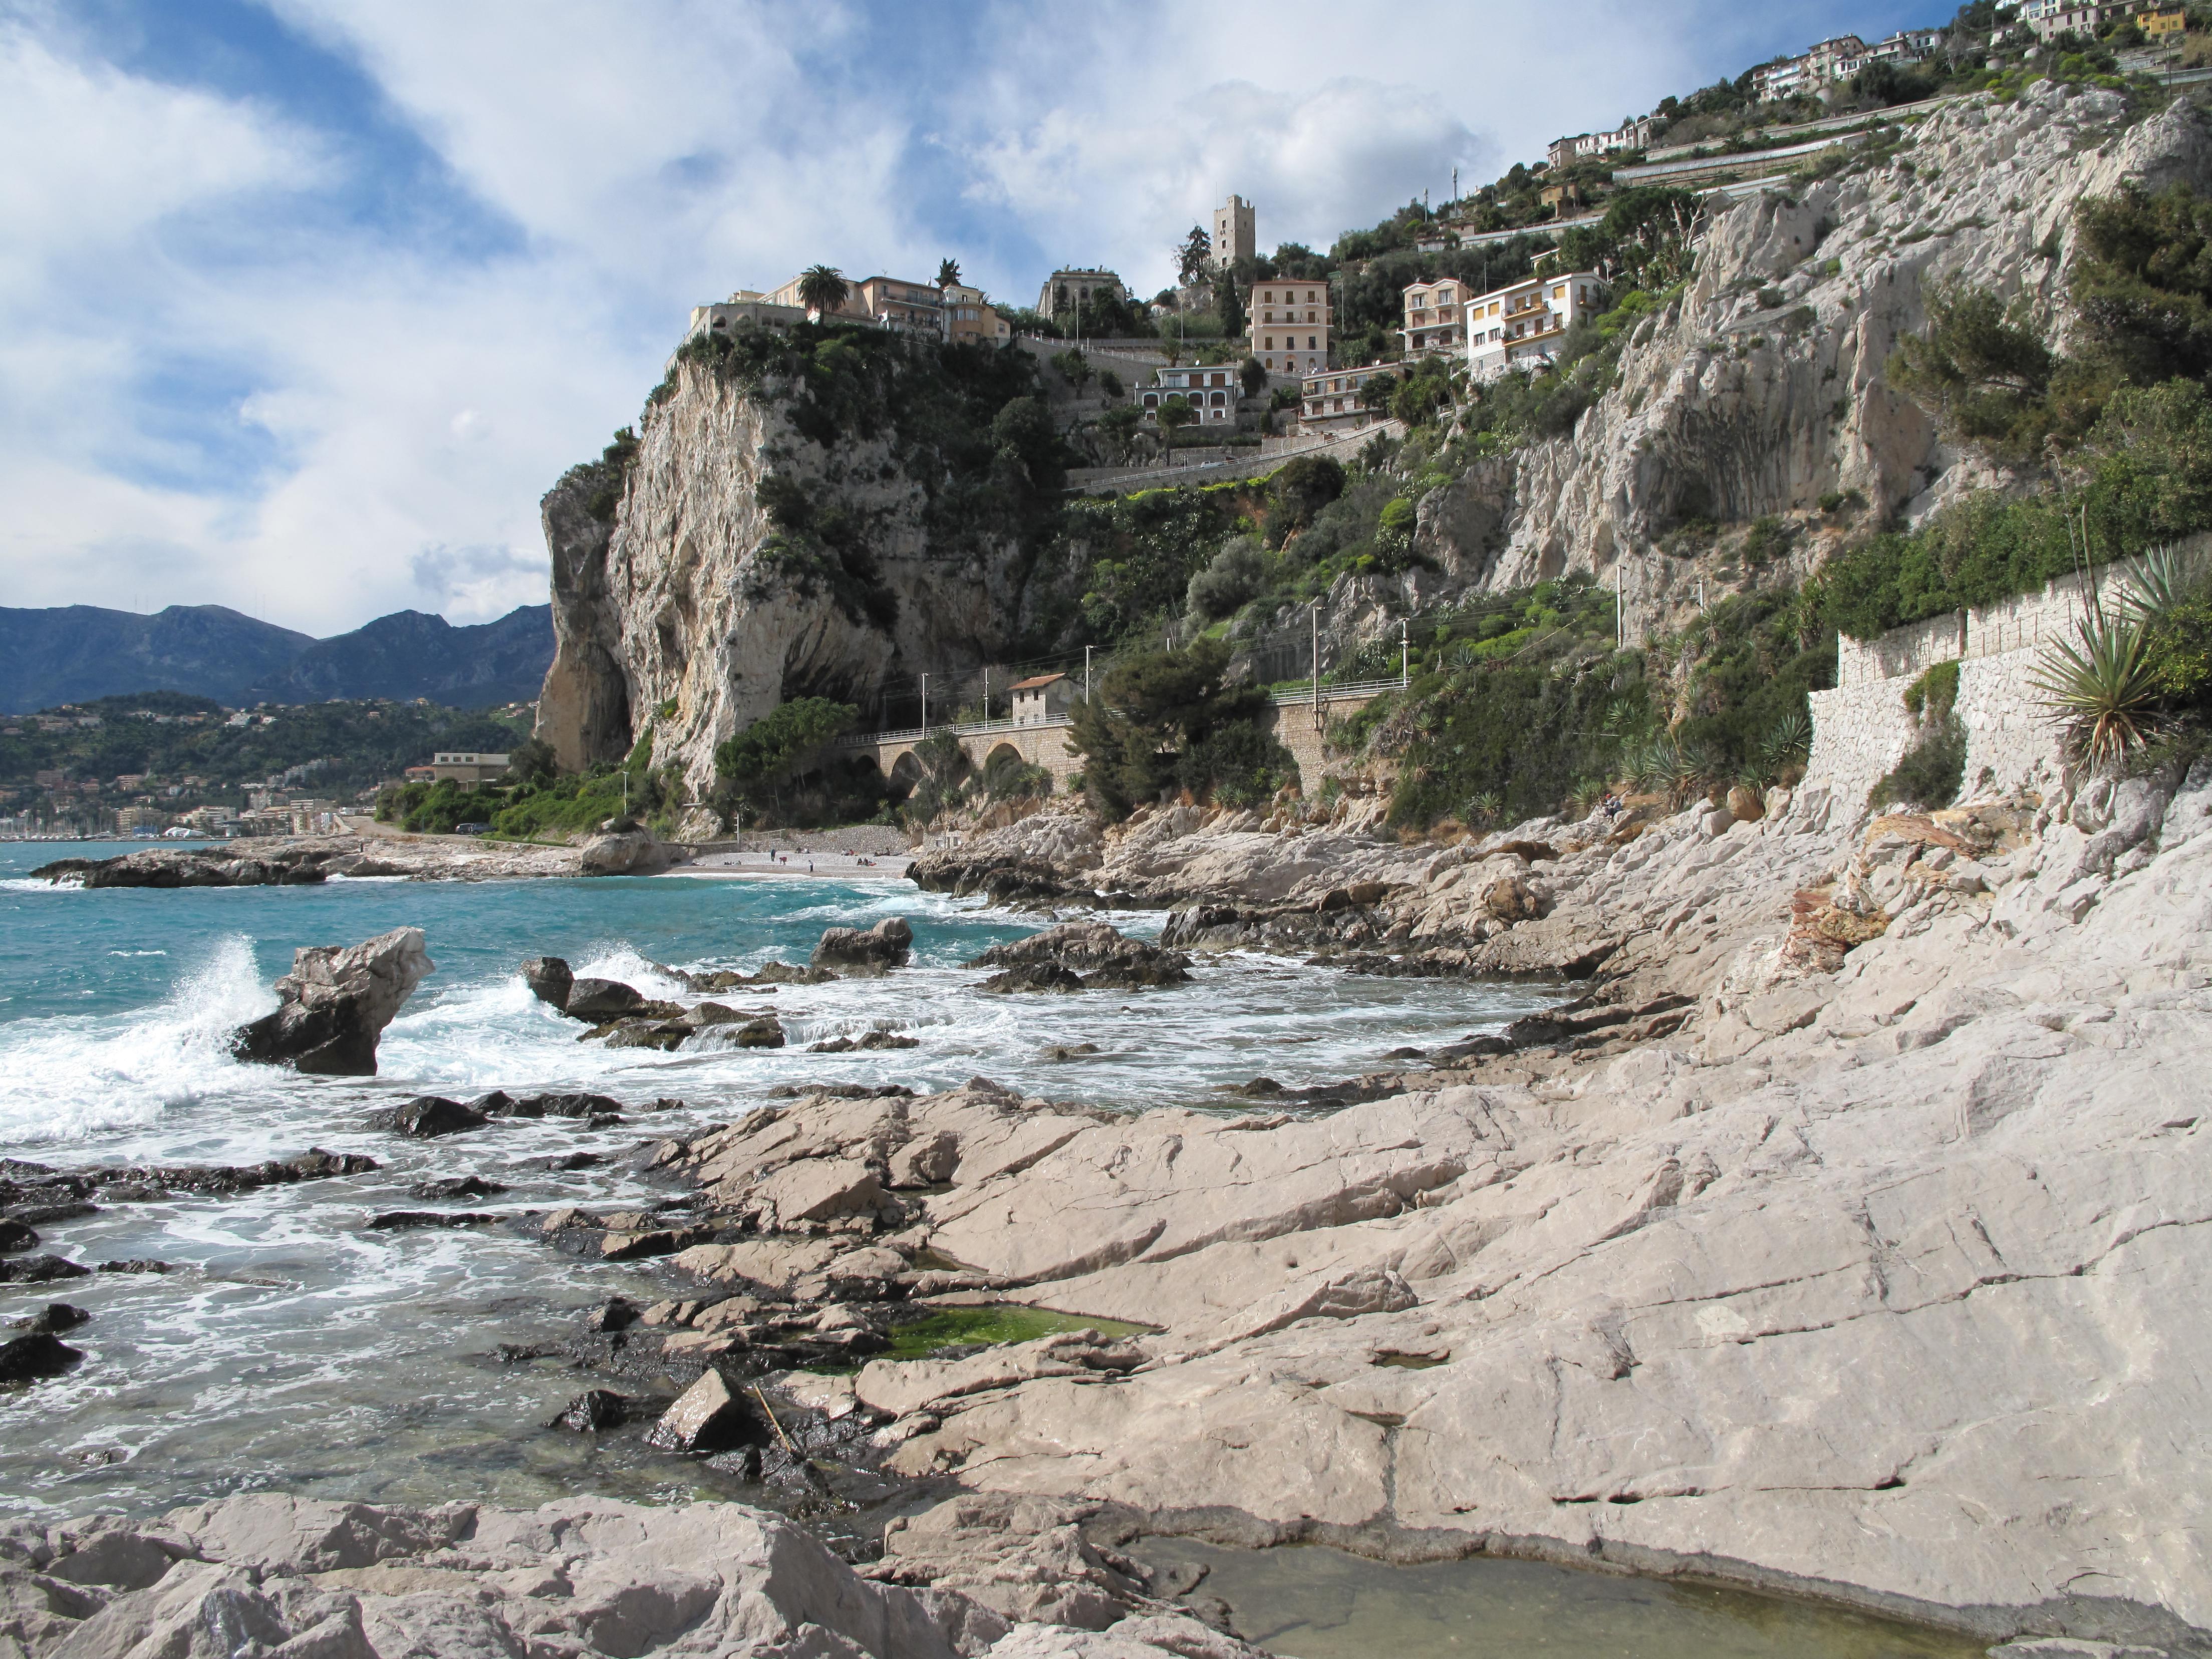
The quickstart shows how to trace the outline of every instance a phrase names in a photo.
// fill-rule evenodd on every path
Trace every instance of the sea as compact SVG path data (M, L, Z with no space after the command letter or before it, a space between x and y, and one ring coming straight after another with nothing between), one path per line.
M237 890L87 890L27 878L38 864L117 848L0 842L0 1156L60 1168L253 1163L319 1148L376 1158L376 1172L217 1198L179 1194L42 1226L42 1249L84 1263L159 1261L170 1270L0 1286L0 1321L65 1299L94 1316L64 1339L86 1356L70 1374L0 1395L0 1515L47 1518L106 1509L148 1513L250 1489L404 1504L467 1498L522 1505L580 1492L645 1498L750 1495L709 1468L644 1451L635 1436L584 1437L546 1426L571 1396L600 1381L557 1357L520 1358L575 1332L580 1316L612 1294L657 1301L677 1283L665 1264L580 1265L508 1225L380 1233L365 1224L381 1212L439 1207L409 1194L422 1180L477 1174L507 1190L454 1206L514 1218L567 1204L628 1208L671 1195L635 1165L641 1146L755 1111L787 1085L900 1084L926 1093L981 1076L1048 1100L1125 1109L1248 1107L1232 1091L1262 1075L1293 1090L1377 1070L1389 1054L1490 1030L1558 997L1546 987L1370 978L1255 952L1200 959L1189 986L1133 993L997 996L976 989L989 970L963 966L989 945L1031 933L1050 919L921 891L902 878L828 880L777 875L428 883L387 878ZM915 928L914 965L882 977L719 994L737 1007L774 1007L788 1038L783 1049L607 1050L526 990L518 964L544 954L662 998L698 1000L666 971L804 963L823 929L893 917ZM276 1004L271 984L301 945L355 943L402 925L422 928L435 968L383 1036L375 1079L316 1079L232 1060L228 1034ZM593 1130L574 1120L519 1120L427 1143L369 1127L370 1113L424 1092L464 1099L491 1091L591 1090L623 1102L623 1121ZM914 1048L816 1054L809 1044L878 1030L917 1038ZM1132 935L1156 936L1164 915L1121 912L1111 919ZM580 1152L601 1160L581 1170L554 1167Z

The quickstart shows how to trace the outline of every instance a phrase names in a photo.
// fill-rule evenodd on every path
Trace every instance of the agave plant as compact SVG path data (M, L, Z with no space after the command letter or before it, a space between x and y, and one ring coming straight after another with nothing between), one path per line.
M2120 619L2145 623L2154 622L2185 599L2196 574L2195 562L2172 545L2148 550L2131 563L2122 574L2112 609Z
M2045 704L2066 719L2068 750L2076 758L2098 768L2122 758L2148 738L2157 701L2157 680L2148 647L2148 632L2141 620L2108 615L2098 609L2080 619L2076 641L2057 639L2048 643L2031 679Z
M1471 796L1462 810L1462 820L1471 825L1486 827L1494 823L1503 815L1503 797L1496 791L1486 791Z
M1813 732L1811 724L1804 710L1793 710L1778 719L1760 739L1758 754L1759 765L1769 781L1794 768L1802 768L1809 759Z

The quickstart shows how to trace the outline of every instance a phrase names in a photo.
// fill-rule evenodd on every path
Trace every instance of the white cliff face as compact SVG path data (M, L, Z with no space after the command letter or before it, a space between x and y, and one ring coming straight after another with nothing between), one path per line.
M1822 493L1856 491L1872 512L1918 515L1970 489L2006 482L1942 444L1925 413L1886 385L1885 368L1900 337L1924 329L1929 286L1955 280L2024 300L2048 337L2063 339L2065 277L2073 254L2075 204L2131 179L2154 190L2177 181L2212 185L2212 132L2184 105L2126 128L2119 95L2094 90L2072 96L2045 82L2013 106L1978 99L1939 110L1889 162L1784 193L1766 193L1721 212L1702 239L1696 276L1679 300L1638 327L1621 361L1617 385L1582 417L1572 435L1523 450L1501 525L1494 480L1472 472L1424 507L1425 543L1441 557L1480 568L1482 585L1498 591L1579 569L1605 577L1624 564L1628 592L1657 605L1687 568L1654 544L1684 519L1737 520L1813 507Z
M611 528L595 522L582 506L590 484L565 483L547 496L544 517L555 567L556 652L541 709L539 730L568 767L617 759L651 728L654 764L677 764L694 791L712 786L715 745L791 698L818 695L864 704L882 680L983 660L1013 629L1023 609L1022 574L1010 543L939 547L925 527L926 480L914 476L888 436L844 435L826 447L796 432L774 386L760 391L702 365L680 362L672 372L672 394L647 410ZM811 489L859 523L886 607L778 555L787 542L762 502L762 484L770 477Z

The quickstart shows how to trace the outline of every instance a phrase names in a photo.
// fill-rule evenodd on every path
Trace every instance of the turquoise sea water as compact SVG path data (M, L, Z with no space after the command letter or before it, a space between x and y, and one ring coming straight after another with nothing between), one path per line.
M668 1194L626 1167L641 1140L742 1115L781 1084L846 1080L937 1089L981 1074L1046 1098L1130 1108L1218 1102L1218 1087L1266 1074L1291 1087L1356 1076L1390 1050L1480 1031L1552 999L1542 988L1358 979L1281 959L1241 956L1200 963L1192 986L1149 993L1006 998L977 994L984 972L958 966L989 944L1032 933L1043 920L921 893L901 878L857 883L784 878L432 883L339 880L319 887L165 891L56 889L21 873L63 854L112 855L118 848L0 843L0 1154L56 1165L250 1162L319 1146L379 1158L380 1172L217 1200L179 1197L44 1227L45 1247L81 1261L154 1257L179 1272L0 1288L0 1317L64 1297L96 1316L69 1340L88 1357L70 1376L0 1400L0 1512L158 1507L254 1486L403 1502L477 1497L532 1503L568 1491L713 1491L694 1467L544 1431L539 1425L587 1382L555 1364L501 1365L496 1347L568 1334L575 1311L613 1291L659 1295L652 1266L582 1267L507 1230L373 1234L363 1224L380 1210L426 1207L406 1189L426 1176L482 1174L510 1191L462 1207L506 1213L566 1203L647 1203ZM883 978L723 996L740 1007L774 1006L790 1038L784 1050L607 1051L527 994L515 967L538 953L691 1000L653 965L750 968L772 957L800 963L824 928L899 915L915 927L915 966ZM275 1005L270 985L300 945L355 942L402 924L423 927L436 969L385 1035L375 1079L309 1079L229 1060L228 1031ZM594 1132L562 1121L517 1121L425 1145L366 1127L368 1111L416 1093L532 1092L556 1086L599 1091L629 1104L623 1124ZM917 1036L915 1049L814 1055L805 1044L878 1027ZM547 1158L582 1150L608 1159L586 1170L547 1170ZM1056 1064L1043 1051L1090 1042L1097 1054ZM1156 932L1160 916L1116 917L1128 932Z

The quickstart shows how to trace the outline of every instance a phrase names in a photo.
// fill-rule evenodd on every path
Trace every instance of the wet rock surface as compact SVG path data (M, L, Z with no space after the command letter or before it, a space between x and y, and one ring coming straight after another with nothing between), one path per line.
M1001 969L979 988L993 994L1093 989L1134 989L1188 983L1190 958L1181 952L1124 936L1109 924L1098 921L1066 922L1027 939L994 946L967 963L969 968L991 967Z
M877 973L906 965L910 957L913 935L910 925L902 918L886 918L866 930L836 927L825 931L813 951L810 966L851 974Z
M231 1051L239 1060L284 1066L301 1072L325 1075L374 1075L378 1038L421 981L433 969L420 928L401 927L353 947L307 946L295 951L293 969L275 984L281 1005L276 1012L238 1029L232 1040Z

